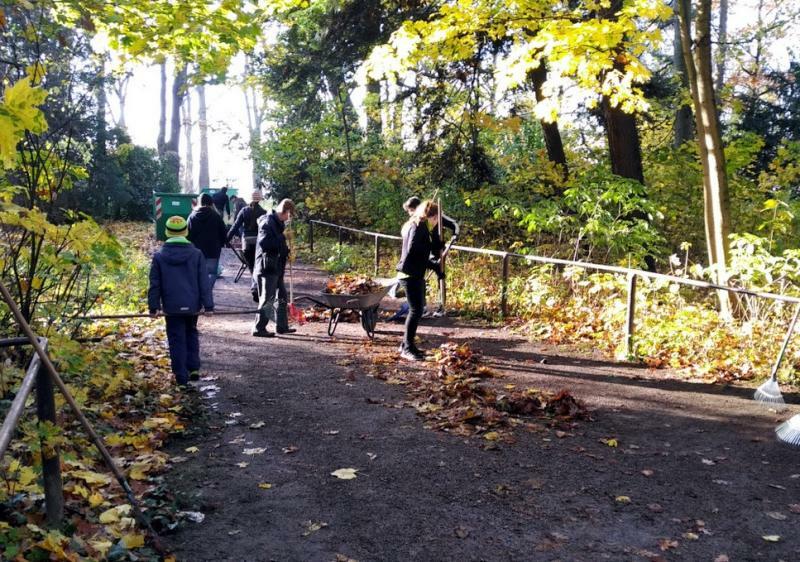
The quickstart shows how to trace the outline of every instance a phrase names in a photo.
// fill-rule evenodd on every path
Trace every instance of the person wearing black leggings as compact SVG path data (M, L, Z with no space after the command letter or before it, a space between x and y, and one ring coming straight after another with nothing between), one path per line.
M415 340L416 332L425 307L425 293L426 289L425 272L429 269L434 270L440 279L444 276L438 263L430 259L432 244L431 232L437 226L438 206L431 201L423 201L402 228L402 249L400 261L397 266L400 278L405 287L409 310L405 325L404 337L400 352L401 357L408 360L419 361L424 360L424 353L416 347Z

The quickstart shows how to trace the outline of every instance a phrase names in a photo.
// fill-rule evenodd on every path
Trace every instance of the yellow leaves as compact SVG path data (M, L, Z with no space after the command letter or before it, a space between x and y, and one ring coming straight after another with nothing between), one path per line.
M127 515L131 512L131 506L128 504L122 504L106 510L102 513L100 515L99 521L105 525L112 523L118 523Z
M107 553L111 548L113 544L110 540L106 539L96 539L88 541L89 545L99 553L103 557L105 557Z
M126 534L121 537L121 541L128 550L143 547L145 543L145 539L144 535L140 534Z
M0 102L0 163L6 168L14 167L16 160L16 145L25 130L29 130L34 133L40 133L45 131L47 126L44 116L38 107L43 103L47 95L46 91L33 85L33 77L29 75L6 87L3 98Z
M628 496L624 495L620 495L615 498L615 502L619 504L625 505L631 503L631 498Z
M619 444L617 439L615 438L609 438L607 439L601 439L601 443L602 442L609 447L616 448Z
M187 448L186 447L185 452L194 454L199 452L199 448L196 446L191 446Z
M84 480L88 485L100 485L104 486L111 483L111 478L107 475L87 470L77 470L69 472L71 476L77 478Z
M484 434L483 438L486 440L491 441L496 441L498 440L500 436L498 432L495 431L491 431Z
M271 489L273 485L270 483L266 482L262 482L258 484L258 488L266 490Z
M102 505L105 501L102 495L97 492L93 492L88 498L90 506L94 508Z
M356 478L357 476L358 469L352 468L343 468L335 470L330 474L337 478L345 480L351 480Z
M68 560L77 558L75 556L69 556L65 553L64 548L68 542L67 538L57 531L51 531L36 545L41 548L56 555L60 559L64 559Z

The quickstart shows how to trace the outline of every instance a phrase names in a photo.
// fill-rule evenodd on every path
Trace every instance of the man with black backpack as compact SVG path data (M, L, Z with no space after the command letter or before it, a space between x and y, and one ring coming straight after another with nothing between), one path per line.
M262 197L260 190L253 190L251 198L251 203L247 206L240 210L233 225L229 228L227 236L227 243L229 243L236 234L243 230L242 242L241 245L245 261L250 272L252 274L254 267L258 229L258 219L262 216L266 214L266 210L260 204ZM256 281L251 277L251 293L254 301L258 303L258 289Z

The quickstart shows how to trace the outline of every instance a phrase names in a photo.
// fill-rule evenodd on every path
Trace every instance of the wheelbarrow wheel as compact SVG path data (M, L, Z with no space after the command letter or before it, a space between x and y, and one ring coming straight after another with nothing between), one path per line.
M375 329L378 317L378 306L368 308L361 311L361 320L362 326L370 339L374 338Z
M331 309L331 314L328 325L327 332L329 336L333 336L339 323L341 310L339 309Z

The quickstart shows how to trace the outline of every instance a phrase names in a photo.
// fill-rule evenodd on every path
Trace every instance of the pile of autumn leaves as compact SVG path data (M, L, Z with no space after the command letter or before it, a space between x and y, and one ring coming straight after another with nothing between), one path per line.
M482 364L481 353L471 349L468 344L445 343L435 352L436 368L423 374L398 370L387 376L386 371L375 370L372 376L405 386L412 398L409 402L426 421L427 427L462 436L477 436L486 441L485 448L493 448L497 441L513 442L513 429L518 426L540 430L543 420L547 425L570 424L577 420L589 420L589 414L584 404L575 398L566 390L554 393L531 388L519 389L513 383L501 386L493 382L499 375Z

